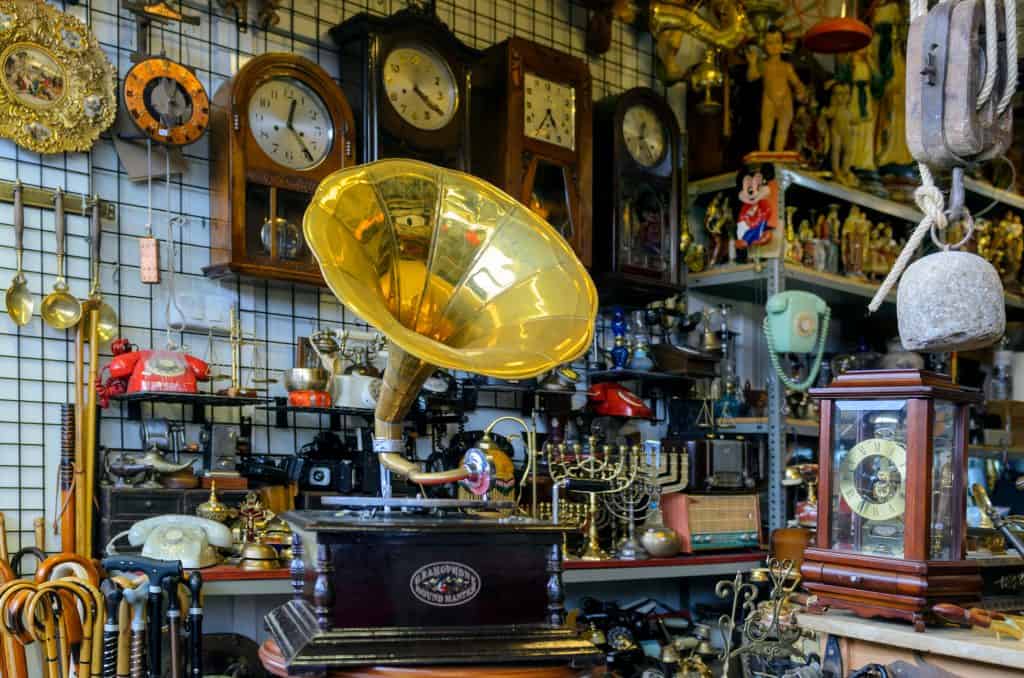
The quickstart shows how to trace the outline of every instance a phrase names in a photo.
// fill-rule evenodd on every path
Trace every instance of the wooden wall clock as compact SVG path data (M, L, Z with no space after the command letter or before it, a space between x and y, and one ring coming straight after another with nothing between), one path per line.
M681 168L684 162L680 132L674 113L662 97L649 88L639 87L604 100L595 106L595 164L604 169L595 176L594 209L594 229L598 246L594 248L594 269L599 288L631 289L663 298L681 291L680 215L683 211Z
M819 486L821 499L818 506L816 544L805 550L801 571L804 586L816 596L815 611L830 607L850 610L861 616L896 618L912 622L920 632L935 615L932 607L941 602L969 607L979 602L982 582L977 563L966 558L966 500L968 409L983 398L978 390L954 385L947 376L913 370L850 371L836 378L829 388L813 389L810 394L821 401Z
M475 69L473 78L474 138L488 140L487 144L477 143L473 151L472 173L488 179L539 213L566 238L585 266L591 264L591 217L592 110L591 77L587 64L575 57L521 38L514 37L487 50Z
M388 17L360 14L331 29L331 35L339 47L343 83L360 119L361 160L367 162L384 158L412 158L468 172L470 159L469 86L471 67L479 53L460 41L428 6L412 5Z
M276 53L254 57L215 94L211 119L211 149L210 182L212 196L211 263L203 272L212 277L235 274L324 285L320 270L304 240L301 221L310 198L320 181L332 172L356 163L353 114L343 93L327 73L315 63L293 54Z

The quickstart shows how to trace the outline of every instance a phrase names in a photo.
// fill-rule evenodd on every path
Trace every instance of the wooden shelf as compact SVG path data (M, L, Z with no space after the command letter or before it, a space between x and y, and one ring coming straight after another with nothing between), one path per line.
M766 558L766 553L758 549L707 554L685 555L672 558L626 561L617 560L597 561L565 560L564 564L563 581L567 584L577 584L628 581L685 578L721 575L732 575L739 571L748 571L758 566Z
M738 417L731 419L735 426L727 428L719 427L718 432L726 434L741 434L745 435L758 434L768 434L768 417ZM804 436L815 437L819 436L819 421L791 418L786 418L783 431L788 434L794 434Z

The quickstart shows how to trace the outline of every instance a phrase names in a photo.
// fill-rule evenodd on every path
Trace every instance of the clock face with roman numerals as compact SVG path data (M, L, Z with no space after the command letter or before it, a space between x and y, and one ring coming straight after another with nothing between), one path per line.
M524 78L524 123L523 132L526 137L545 142L570 150L575 150L576 142L576 91L572 86L548 80L527 72Z
M275 162L290 169L307 170L319 164L329 153L333 144L334 126L330 113L323 99L303 81L294 78L278 77L263 82L254 91L249 101L248 120L250 131L260 148Z
M871 438L859 442L847 452L838 469L840 491L844 500L855 514L868 521L888 521L902 516L906 508L906 449L893 439Z

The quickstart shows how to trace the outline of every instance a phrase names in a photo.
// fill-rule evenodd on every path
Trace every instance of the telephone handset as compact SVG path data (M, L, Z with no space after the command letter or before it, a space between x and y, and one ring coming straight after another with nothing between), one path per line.
M160 560L180 560L185 569L203 568L218 564L221 560L215 548L230 549L233 545L232 531L224 525L208 519L187 515L165 515L151 518L135 523L128 532L117 535L107 546L107 555L117 555L114 544L120 538L125 535L132 546L143 546L141 555Z
M800 291L785 291L768 298L763 328L768 345L771 364L786 387L799 391L806 391L817 377L827 339L830 315L830 309L822 299L811 293ZM806 378L797 383L784 372L778 359L777 353L815 354Z

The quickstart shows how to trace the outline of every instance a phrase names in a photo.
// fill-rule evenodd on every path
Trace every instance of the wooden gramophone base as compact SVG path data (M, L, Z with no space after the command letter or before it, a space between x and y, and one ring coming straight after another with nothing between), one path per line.
M329 671L326 678L582 678L586 676L595 675L590 672L572 669L567 666L543 666L459 665L453 666L413 667L377 666L338 669ZM282 678L287 678L288 674L284 664L284 660L276 643L272 640L266 640L259 650L259 656L265 669L273 675Z

